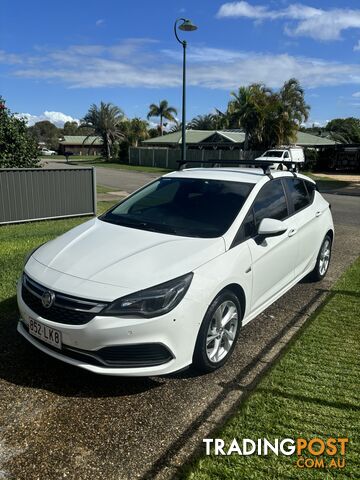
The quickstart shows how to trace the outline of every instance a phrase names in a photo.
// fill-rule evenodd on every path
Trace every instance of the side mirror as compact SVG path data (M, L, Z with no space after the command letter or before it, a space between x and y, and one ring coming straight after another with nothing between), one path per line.
M267 237L278 236L286 232L287 228L285 224L281 221L276 219L268 218L264 218L261 222L258 229L258 235L259 235L265 238Z

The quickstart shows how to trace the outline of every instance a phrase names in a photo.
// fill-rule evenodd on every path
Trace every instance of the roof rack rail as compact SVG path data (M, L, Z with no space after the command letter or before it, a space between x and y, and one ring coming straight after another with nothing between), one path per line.
M241 165L251 167L257 167L262 169L265 175L269 176L269 178L272 178L270 167L276 163L281 165L287 167L288 171L292 173L296 178L296 173L294 167L294 162L288 161L284 161L254 160L209 160L205 161L191 160L187 160L183 161L181 160L177 162L178 164L178 170L182 170L183 167L188 164L200 164L213 167L218 164L237 165L237 166Z

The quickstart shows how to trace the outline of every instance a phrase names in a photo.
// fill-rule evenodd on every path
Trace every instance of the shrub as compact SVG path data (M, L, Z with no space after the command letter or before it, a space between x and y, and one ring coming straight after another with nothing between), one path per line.
M38 167L38 148L36 142L29 134L25 120L15 117L5 105L4 100L0 96L0 168L13 168Z

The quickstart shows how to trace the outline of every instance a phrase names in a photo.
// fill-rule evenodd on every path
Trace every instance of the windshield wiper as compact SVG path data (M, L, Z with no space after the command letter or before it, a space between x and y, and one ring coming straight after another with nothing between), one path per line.
M167 225L163 224L155 224L148 222L131 218L132 219L121 217L113 218L105 216L101 218L101 220L118 225L127 227L131 227L141 229L162 233L177 234L177 231L173 228Z

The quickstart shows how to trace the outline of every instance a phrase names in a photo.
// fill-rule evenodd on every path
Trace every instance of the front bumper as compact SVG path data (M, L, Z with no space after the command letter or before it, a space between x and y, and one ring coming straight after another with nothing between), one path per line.
M168 374L182 369L191 364L197 335L204 313L200 303L185 297L175 309L165 315L149 319L139 318L125 318L102 316L96 316L89 322L83 325L69 325L51 321L39 316L28 307L24 302L21 295L21 282L19 282L17 292L18 304L21 316L18 326L18 332L33 345L45 353L59 360L99 374L119 376L148 376ZM169 354L166 360L164 356L164 363L148 366L136 366L130 362L126 367L120 367L105 365L93 361L99 351L108 347L121 346L127 347L147 345L154 344L164 346ZM27 328L30 318L34 319L61 332L63 346L62 350L57 350L29 334ZM88 352L89 360L85 356L78 353Z

